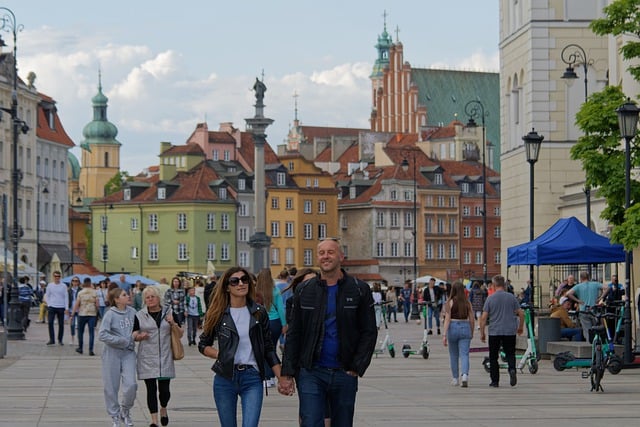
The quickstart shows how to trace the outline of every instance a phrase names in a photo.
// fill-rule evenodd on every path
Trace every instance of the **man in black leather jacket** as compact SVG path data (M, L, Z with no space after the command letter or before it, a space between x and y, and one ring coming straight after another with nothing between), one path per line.
M301 426L321 425L325 414L325 407L317 402L329 402L332 426L350 426L353 422L358 377L363 376L370 363L377 340L377 328L375 320L374 304L369 285L348 275L340 267L344 256L336 239L326 239L318 245L317 256L322 278L307 281L298 286L293 297L293 318L287 333L279 390L283 394L292 394L294 385L291 377L295 376L299 393Z

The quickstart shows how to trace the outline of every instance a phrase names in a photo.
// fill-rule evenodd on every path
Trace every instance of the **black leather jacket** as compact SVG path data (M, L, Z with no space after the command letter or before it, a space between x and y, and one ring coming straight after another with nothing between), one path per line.
M374 303L369 285L348 275L343 269L343 277L338 282L337 303L336 311L339 345L338 358L344 370L356 372L359 376L363 376L371 360L377 340L377 327L375 319ZM314 278L299 285L292 297L292 321L287 332L285 349L283 358L282 375L295 376L300 368L312 368L320 354L324 335L324 323L327 301L327 286L324 280Z
M239 336L228 307L211 334L201 333L198 346L200 353L204 354L204 348L213 345L214 340L218 340L218 358L211 368L215 373L232 380L234 365L234 358L239 342ZM280 363L272 342L270 334L268 313L264 307L248 299L247 308L251 314L253 320L249 328L249 335L253 351L261 378L264 379L265 363L272 367Z

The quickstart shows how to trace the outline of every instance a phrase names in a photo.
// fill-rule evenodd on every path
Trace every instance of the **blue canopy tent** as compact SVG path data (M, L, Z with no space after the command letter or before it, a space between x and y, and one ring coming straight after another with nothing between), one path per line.
M533 241L508 248L507 255L507 265L549 265L572 264L598 264L624 262L625 256L623 245L619 244L612 244L609 239L590 230L575 217L559 219L554 225Z

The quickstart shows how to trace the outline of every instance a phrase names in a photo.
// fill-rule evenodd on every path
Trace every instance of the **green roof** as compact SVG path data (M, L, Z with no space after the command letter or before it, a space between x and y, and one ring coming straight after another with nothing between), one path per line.
M465 112L465 106L468 102L473 100L481 102L484 108L485 116L487 145L490 141L494 148L494 155L493 164L495 170L500 171L500 98L499 73L413 68L411 72L412 83L417 84L419 95L418 103L427 107L427 126L445 126L454 120L458 120L466 124L469 118ZM478 125L482 125L482 118L477 116L475 120Z

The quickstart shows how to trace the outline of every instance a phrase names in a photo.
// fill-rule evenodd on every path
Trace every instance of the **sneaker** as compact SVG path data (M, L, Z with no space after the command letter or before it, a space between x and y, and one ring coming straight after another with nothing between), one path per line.
M438 327L437 331L437 335L440 335L441 333L440 329Z
M489 385L489 387L498 388L499 386L500 385L496 382L491 382Z
M120 417L122 421L122 422L126 427L130 427L134 426L134 424L131 416L129 410L122 409L121 412Z
M465 387L464 388L468 387L468 376L467 374L463 374L461 378L461 387Z
M112 423L113 421L112 427L120 427L120 417L118 416L113 416L112 419Z
M64 344L61 340L59 343L60 346L64 346Z
M89 354L91 356L95 356L95 353L92 351L90 351Z
M429 330L428 333L428 335L433 335L433 334L432 330Z
M457 378L453 378L450 383L451 386L458 386L459 384L458 380Z
M80 348L76 348L76 349L75 351L80 354L83 354L83 350Z
M516 385L517 383L517 374L515 369L511 369L509 370L510 384L512 387Z
M55 345L55 342L54 341L50 341L45 345L50 346Z

